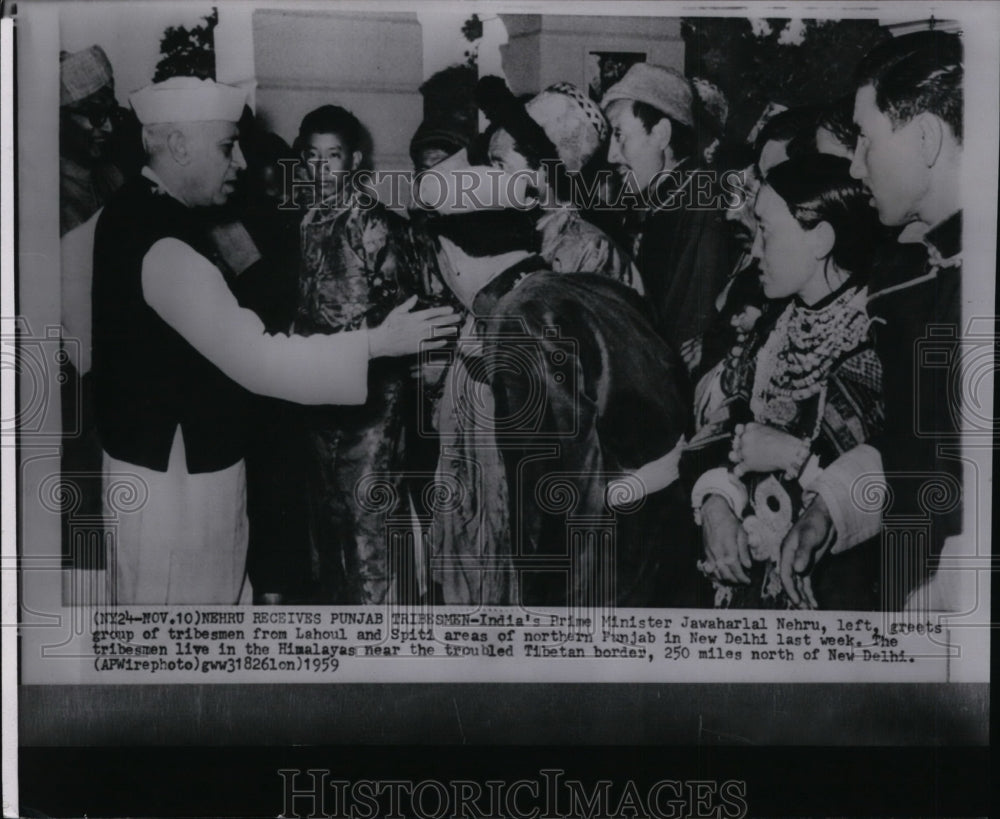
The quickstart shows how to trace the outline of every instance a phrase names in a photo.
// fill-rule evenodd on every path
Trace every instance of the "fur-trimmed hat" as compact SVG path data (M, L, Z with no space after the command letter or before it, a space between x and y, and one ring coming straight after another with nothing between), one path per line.
M548 158L560 160L568 171L579 171L602 147L608 136L608 124L599 106L572 83L562 82L550 86L524 104L517 100L500 77L489 76L481 79L477 87L477 103L493 124L506 130L517 140L530 143Z
M528 115L538 123L555 146L559 158L569 171L579 171L601 148L608 137L608 123L598 105L572 83L562 82L548 87L524 105Z

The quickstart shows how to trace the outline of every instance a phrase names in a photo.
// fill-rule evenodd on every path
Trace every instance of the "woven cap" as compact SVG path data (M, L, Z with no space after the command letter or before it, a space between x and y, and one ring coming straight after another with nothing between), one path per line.
M602 99L602 107L606 113L611 103L620 100L631 100L645 103L664 113L672 119L689 127L693 127L692 106L692 92L690 84L684 76L674 69L647 63L636 63L627 72L620 81L607 90Z
M99 45L93 45L88 48L74 53L62 52L60 56L60 106L77 103L105 87L113 87L114 82L112 66L106 54Z

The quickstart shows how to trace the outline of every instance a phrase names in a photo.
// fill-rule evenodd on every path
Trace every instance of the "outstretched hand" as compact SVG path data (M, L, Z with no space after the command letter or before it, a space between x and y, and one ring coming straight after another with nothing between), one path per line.
M403 356L415 353L422 349L434 349L445 345L458 331L457 324L463 319L450 307L437 307L411 312L417 298L413 296L390 312L380 325L369 330L369 358Z

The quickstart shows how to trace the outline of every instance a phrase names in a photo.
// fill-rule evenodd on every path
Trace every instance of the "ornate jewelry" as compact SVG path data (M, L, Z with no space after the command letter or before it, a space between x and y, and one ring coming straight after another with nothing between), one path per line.
M784 311L758 354L750 407L758 421L785 428L796 418L798 403L815 395L822 396L830 371L839 359L862 344L868 332L869 320L866 311L865 290L851 287L824 307L813 309L793 303Z

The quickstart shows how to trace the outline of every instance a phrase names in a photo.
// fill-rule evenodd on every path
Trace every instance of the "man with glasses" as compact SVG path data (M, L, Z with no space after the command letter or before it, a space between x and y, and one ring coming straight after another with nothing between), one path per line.
M91 217L124 182L123 173L110 159L115 116L117 108L112 67L104 51L97 44L74 53L62 52L60 59L60 236L65 234Z

